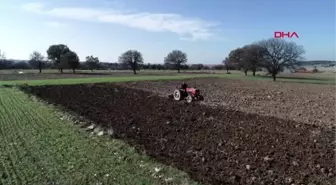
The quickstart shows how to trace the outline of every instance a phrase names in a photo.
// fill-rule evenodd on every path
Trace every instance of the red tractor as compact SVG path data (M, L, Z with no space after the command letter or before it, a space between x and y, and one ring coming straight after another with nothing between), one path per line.
M183 83L179 89L175 89L173 95L174 100L178 101L185 100L189 103L195 100L197 101L201 101L205 99L204 98L200 93L200 90L196 88L188 87L188 85L184 83Z

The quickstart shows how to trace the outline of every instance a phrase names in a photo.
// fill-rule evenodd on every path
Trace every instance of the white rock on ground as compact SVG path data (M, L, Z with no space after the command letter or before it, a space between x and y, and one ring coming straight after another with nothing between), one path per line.
M88 127L86 128L89 130L91 130L95 128L95 125L93 124Z
M158 172L162 169L158 167L155 167L154 171L155 169L155 172Z
M107 132L108 135L112 136L114 133L113 129L108 129Z
M104 135L104 131L101 131L96 134L99 136L100 136Z
M92 131L97 134L103 130L99 127L97 127Z

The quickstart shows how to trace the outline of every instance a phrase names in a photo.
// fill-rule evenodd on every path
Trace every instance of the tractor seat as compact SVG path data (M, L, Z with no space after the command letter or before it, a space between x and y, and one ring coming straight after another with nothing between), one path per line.
M188 85L184 83L184 84L181 85L181 89L185 89L189 86Z

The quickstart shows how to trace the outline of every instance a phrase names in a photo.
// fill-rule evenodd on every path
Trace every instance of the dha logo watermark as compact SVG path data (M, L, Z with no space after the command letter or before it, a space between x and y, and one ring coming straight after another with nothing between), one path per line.
M274 38L283 38L287 37L285 38L290 38L294 37L299 38L299 35L295 32L287 32L278 31L274 32Z

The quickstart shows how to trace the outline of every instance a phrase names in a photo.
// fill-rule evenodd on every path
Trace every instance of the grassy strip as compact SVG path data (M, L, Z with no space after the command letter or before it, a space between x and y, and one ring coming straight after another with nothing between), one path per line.
M336 83L335 78L305 78L287 77L278 77L276 82L296 83L313 84L330 85L335 85ZM265 80L272 81L272 78L267 76L257 76L255 77L246 77L250 80Z
M68 120L60 118L60 113L54 107L47 107L40 102L32 101L27 95L16 89L0 88L0 135L0 180L1 184L110 184L146 184L150 185L155 184L197 184L191 181L185 173L164 165L156 163L148 157L139 154L131 147L119 140L112 139L107 136L97 136L86 133ZM157 173L155 169L162 169Z
M70 84L74 84L93 83L114 82L121 82L136 81L157 80L173 80L184 79L200 77L220 77L224 75L216 74L203 75L199 75L169 76L133 76L111 77L107 77L85 78L79 78L57 79L38 80L6 81L0 81L0 85L13 85L18 84L39 85L44 85L63 84L63 85ZM231 76L234 77L236 76Z

